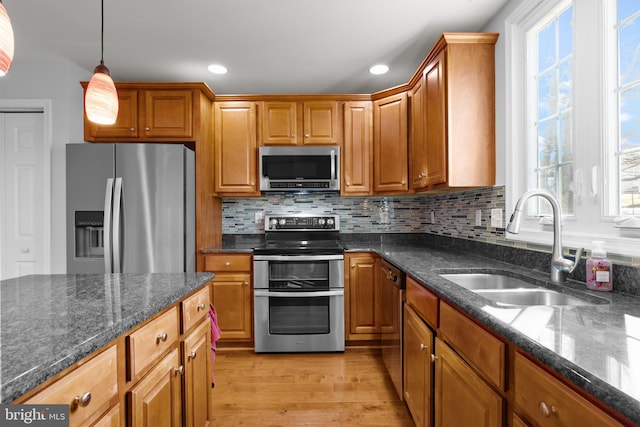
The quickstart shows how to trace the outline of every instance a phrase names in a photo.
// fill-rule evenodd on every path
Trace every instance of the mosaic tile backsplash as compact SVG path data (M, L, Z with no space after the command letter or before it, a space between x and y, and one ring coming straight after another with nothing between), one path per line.
M504 239L504 228L497 229L490 227L490 213L492 208L502 208L504 224L504 186L483 188L433 196L371 197L343 197L333 194L280 194L257 198L232 198L223 199L223 221L222 225L224 234L258 234L264 232L264 224L255 222L255 213L274 214L293 214L302 213L325 214L339 214L342 233L428 233L495 243L512 244ZM475 210L482 210L481 226L475 226Z

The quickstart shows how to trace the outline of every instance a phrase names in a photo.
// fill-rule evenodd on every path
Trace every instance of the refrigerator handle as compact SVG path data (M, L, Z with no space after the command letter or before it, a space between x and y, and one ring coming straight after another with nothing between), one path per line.
M104 236L104 257L105 273L108 274L113 273L112 266L112 214L113 182L113 178L108 178L107 180L105 193L104 216L103 224L104 230L103 232Z
M123 201L123 184L121 176L120 177L115 178L115 182L113 208L113 262L114 266L113 271L115 273L122 273L121 257L122 251L121 229L122 227L122 218L121 214Z

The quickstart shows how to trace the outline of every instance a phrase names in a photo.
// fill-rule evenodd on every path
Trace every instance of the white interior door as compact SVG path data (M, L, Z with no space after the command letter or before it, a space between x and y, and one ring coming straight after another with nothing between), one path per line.
M44 141L44 121L42 112L8 112L0 114L0 164L2 168L0 176L0 280L31 274L45 273L45 231L47 230L45 213L49 210L46 204L49 178L44 173L50 169L44 163L48 158Z

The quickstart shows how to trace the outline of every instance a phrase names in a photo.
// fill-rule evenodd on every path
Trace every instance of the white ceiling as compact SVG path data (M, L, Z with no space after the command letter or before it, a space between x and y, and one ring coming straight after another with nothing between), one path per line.
M509 0L207 0L104 0L104 60L115 81L205 81L217 94L318 93L371 93L408 82L441 32L479 31ZM100 0L3 0L12 21L16 40L14 61L31 57L65 57L91 72L100 60ZM377 63L387 63L391 70L384 76L369 75L368 68ZM221 63L230 70L226 75L213 75L206 69L210 63Z

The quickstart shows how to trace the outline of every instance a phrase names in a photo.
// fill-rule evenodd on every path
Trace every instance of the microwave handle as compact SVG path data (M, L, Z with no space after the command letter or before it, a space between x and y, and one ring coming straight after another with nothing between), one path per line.
M336 171L337 156L335 150L331 150L331 176L333 180L337 180Z

